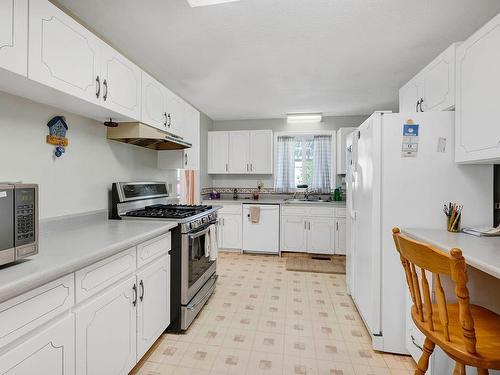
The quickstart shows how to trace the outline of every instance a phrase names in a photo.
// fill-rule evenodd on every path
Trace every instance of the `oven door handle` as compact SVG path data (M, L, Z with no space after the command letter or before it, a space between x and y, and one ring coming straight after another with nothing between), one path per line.
M188 237L191 239L195 239L204 235L205 235L209 232L210 228L213 225L210 225L210 226L203 230L195 233L193 234L188 234Z
M191 311L196 309L196 308L200 303L204 302L206 298L214 292L216 286L216 282L218 278L218 275L215 275L210 278L213 279L213 284L205 294L204 296L197 299L197 301L192 304L189 304L186 308Z

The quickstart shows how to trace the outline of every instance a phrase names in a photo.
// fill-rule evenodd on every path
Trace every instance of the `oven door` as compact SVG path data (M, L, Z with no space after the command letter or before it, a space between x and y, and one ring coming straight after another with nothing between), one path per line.
M215 223L210 223L209 225L199 228L195 231L187 234L182 234L182 261L181 284L181 303L186 306L206 282L216 271L216 261L211 261L210 258L205 256L205 251L206 241L209 241L209 232L211 227L215 226Z

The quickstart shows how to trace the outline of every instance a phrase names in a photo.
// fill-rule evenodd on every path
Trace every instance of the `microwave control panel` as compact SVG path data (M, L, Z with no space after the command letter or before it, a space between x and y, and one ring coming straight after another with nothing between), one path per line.
M15 246L20 246L35 242L35 220L36 216L35 207L36 192L35 189L29 188L15 189Z

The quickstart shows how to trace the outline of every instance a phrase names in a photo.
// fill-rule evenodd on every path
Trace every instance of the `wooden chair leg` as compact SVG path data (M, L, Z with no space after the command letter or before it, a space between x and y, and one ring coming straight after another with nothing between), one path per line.
M465 365L459 362L456 362L454 370L453 375L466 375L466 370Z
M428 338L426 338L424 342L423 348L423 352L418 362L414 375L424 375L426 372L428 368L430 355L432 354L435 347L435 343L433 342Z
M488 369L484 369L478 368L477 367L478 375L489 375L489 373Z

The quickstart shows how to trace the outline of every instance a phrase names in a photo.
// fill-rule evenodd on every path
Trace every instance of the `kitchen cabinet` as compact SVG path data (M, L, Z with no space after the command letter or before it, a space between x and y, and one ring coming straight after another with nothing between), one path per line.
M335 220L332 218L325 218L316 217L308 219L308 230L307 237L308 245L307 250L309 253L326 254L333 254L335 251Z
M193 145L191 146L193 147L183 150L183 168L191 170L200 170L200 112L191 106L186 104L184 117L185 129L184 138Z
M137 360L141 359L170 323L170 255L167 255L137 274L138 295L137 324Z
M294 216L281 216L281 250L283 251L302 252L307 251L307 222L304 216Z
M236 174L242 174L250 172L250 133L247 131L230 131L229 134L229 173Z
M186 103L180 98L172 92L166 88L166 102L167 124L167 131L184 138L184 110Z
M222 132L216 131L214 132L208 132L208 173L215 174L223 174L228 173L229 161L229 132Z
M271 130L259 130L257 131L233 131L223 132L221 131L209 132L208 161L208 173L213 174L273 174L273 134Z
M101 64L101 41L93 34L54 5L47 1L31 1L29 9L29 39L28 78L76 97L94 103L99 103L103 92L103 80L100 74Z
M40 332L30 336L26 341L0 356L0 374L19 375L43 374L58 375L75 375L74 363L75 355L74 332L74 320L73 316L67 316L60 321L49 326Z
M28 41L28 0L12 0L10 1L4 1L0 2L0 67L21 75L27 77Z
M219 214L219 235L221 238L221 248L232 249L242 249L242 217L241 213L239 214Z
M136 363L137 334L136 329L136 314L138 299L136 279L134 275L110 290L104 293L84 307L76 312L76 375L95 375L104 374L127 375Z
M456 49L459 44L455 42L443 52L400 89L399 94L399 100L400 112L440 111L452 109L455 105L455 61Z
M274 152L273 147L273 134L271 130L262 130L260 131L250 131L250 157L249 161L250 167L250 173L255 174L273 174L273 156Z
M124 115L124 119L130 118L139 120L141 116L141 71L137 66L115 50L104 43L101 43L101 58L102 64L101 68L102 90L102 94L101 98L103 106L111 110Z
M281 214L281 251L304 252L319 254L345 254L346 231L345 216L345 209L325 206L315 206L302 204L300 205L286 205L282 207Z
M166 101L166 90L163 85L144 71L142 73L142 103L141 122L155 127L161 130L166 130L167 126Z
M243 222L242 249L244 251L270 253L279 254L279 240L280 218L280 205L260 204L243 204L243 214L242 218ZM250 216L250 209L254 206L260 208L260 217L258 223L252 223Z
M347 226L346 219L337 219L339 218L335 219L335 254L341 255L345 255L346 254L347 244Z
M337 140L336 138L337 146L337 155L336 170L336 174L345 175L346 173L346 143L348 135L352 133L356 128L349 127L347 128L340 128L337 132Z
M498 68L500 64L500 13L457 48L457 63L456 118L455 161L462 163L485 163L496 164L500 159L500 128L498 124L498 87L500 87L500 72Z

